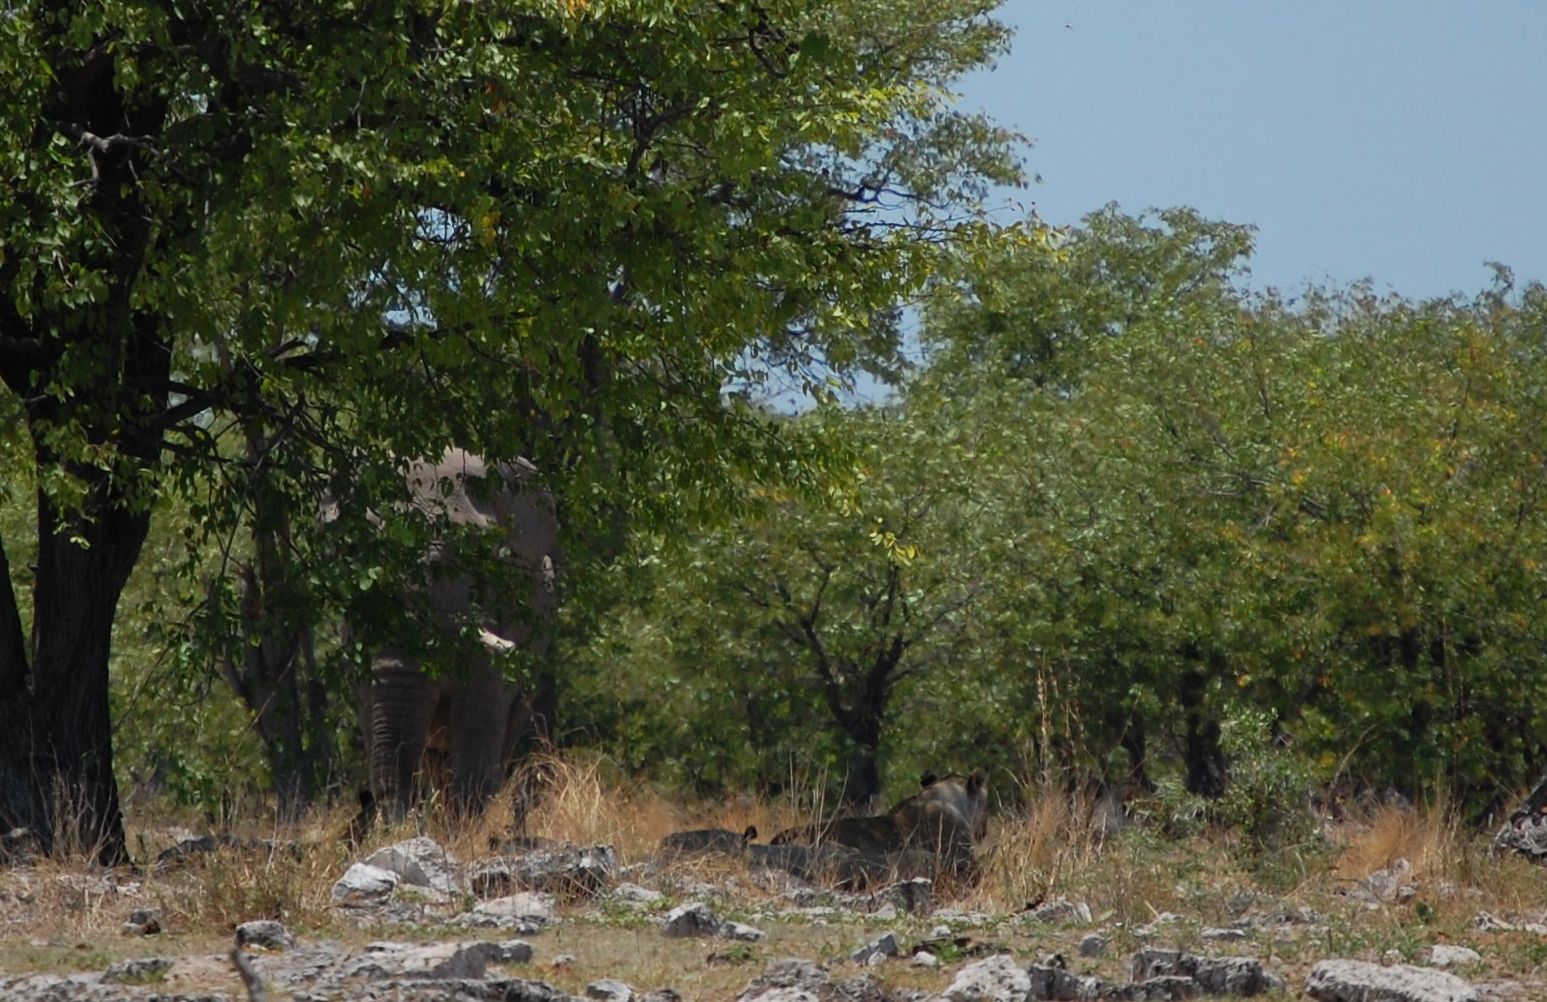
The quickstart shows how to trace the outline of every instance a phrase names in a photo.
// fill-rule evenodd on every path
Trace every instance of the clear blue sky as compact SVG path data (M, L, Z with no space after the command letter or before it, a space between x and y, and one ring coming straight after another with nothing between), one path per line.
M1487 259L1510 264L1519 279L1547 279L1547 0L1500 2L1330 2L1326 0L1138 3L1007 0L999 16L1018 29L1012 49L995 70L963 81L963 108L983 110L1034 139L1026 164L1043 182L1004 197L1034 203L1045 220L1063 225L1111 200L1128 210L1184 204L1216 217L1259 226L1253 284L1293 288L1307 281L1374 279L1378 287L1416 296L1478 291L1488 283Z

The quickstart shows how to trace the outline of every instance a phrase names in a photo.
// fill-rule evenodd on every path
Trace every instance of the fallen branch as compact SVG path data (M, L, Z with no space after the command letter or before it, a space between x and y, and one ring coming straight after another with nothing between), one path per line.
M231 960L243 982L251 1002L268 1002L268 997L258 974L249 959L238 947L233 947L230 956Z

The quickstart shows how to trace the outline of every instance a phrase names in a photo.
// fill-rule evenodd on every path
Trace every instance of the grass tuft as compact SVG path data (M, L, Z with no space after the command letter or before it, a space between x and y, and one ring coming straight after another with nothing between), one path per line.
M1398 859L1404 859L1412 866L1414 878L1442 878L1450 876L1460 858L1461 830L1447 804L1441 802L1419 808L1384 805L1374 809L1365 820L1353 824L1341 834L1345 843L1337 861L1335 874L1344 879L1359 879L1394 865Z

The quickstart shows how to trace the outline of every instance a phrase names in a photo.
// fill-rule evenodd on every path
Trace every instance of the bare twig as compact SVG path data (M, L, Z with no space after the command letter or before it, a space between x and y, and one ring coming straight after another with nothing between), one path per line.
M233 947L230 958L244 984L251 1002L268 1002L268 997L261 980L257 972L249 960L239 947Z

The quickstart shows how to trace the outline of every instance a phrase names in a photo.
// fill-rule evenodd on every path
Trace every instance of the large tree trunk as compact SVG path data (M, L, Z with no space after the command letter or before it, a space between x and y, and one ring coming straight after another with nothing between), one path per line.
M53 85L37 126L77 133L81 192L92 238L69 250L84 273L101 277L100 295L84 303L45 297L24 314L8 299L3 315L8 336L27 347L25 359L4 371L5 383L24 403L39 471L73 474L83 491L65 510L41 481L38 492L38 566L33 599L32 664L17 666L13 640L0 651L0 829L28 828L50 853L61 850L56 837L66 832L106 864L127 860L113 761L108 682L111 631L121 593L149 532L151 495L140 475L159 463L164 431L159 422L168 402L171 351L156 313L148 312L139 298L139 280L151 240L177 237L155 229L156 210L148 205L142 180L152 169L148 147L135 141L111 142L100 137L159 134L167 119L167 101L158 95L138 104L121 93L112 50L106 43L83 52L61 38L49 39ZM54 226L54 205L26 197L17 204L41 225ZM0 640L14 628L0 608Z
M0 731L8 735L0 751L0 828L27 827L49 854L78 847L108 865L127 861L122 815L115 777L108 693L108 665L112 627L120 595L148 534L149 512L130 505L105 474L86 474L91 484L84 516L63 515L43 491L38 496L39 545L33 628L34 651L30 684L0 694Z

